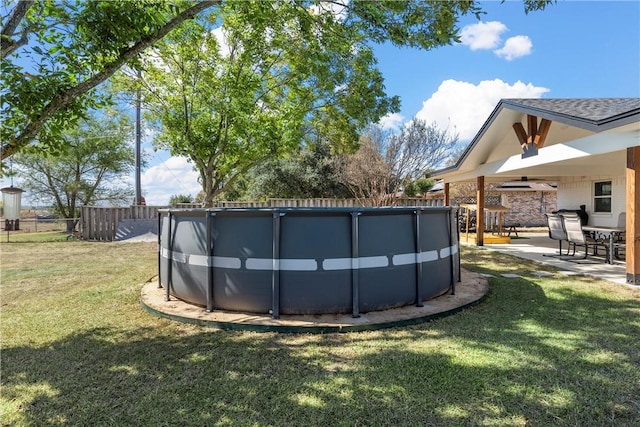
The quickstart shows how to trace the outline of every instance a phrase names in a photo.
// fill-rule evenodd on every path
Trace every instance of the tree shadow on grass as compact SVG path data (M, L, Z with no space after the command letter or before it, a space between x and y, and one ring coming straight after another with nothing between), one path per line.
M2 396L8 404L2 422L29 425L323 425L467 425L486 424L509 425L633 425L640 417L640 381L637 339L640 334L637 299L625 298L614 300L565 289L557 290L552 299L533 280L492 280L490 297L481 305L451 317L423 325L364 333L316 335L283 335L188 329L186 334L179 326L157 329L141 328L134 333L110 327L79 332L43 347L23 346L3 349Z

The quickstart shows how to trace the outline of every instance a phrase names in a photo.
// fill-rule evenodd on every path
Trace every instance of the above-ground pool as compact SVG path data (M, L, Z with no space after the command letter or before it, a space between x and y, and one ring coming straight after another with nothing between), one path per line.
M398 208L297 208L239 209L161 210L159 216L159 284L166 289L167 300L171 295L186 302L206 307L207 311L224 310L271 314L274 318L284 314L294 314L361 313L410 305L422 305L423 301L453 291L459 276L459 245L455 207Z

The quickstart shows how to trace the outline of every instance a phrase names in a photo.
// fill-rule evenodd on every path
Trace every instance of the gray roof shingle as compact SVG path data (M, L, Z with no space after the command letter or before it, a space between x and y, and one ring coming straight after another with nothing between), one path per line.
M583 120L598 124L604 123L624 117L640 113L640 98L585 98L563 99L541 99L503 99L502 102L510 107L520 107L524 110L536 110L542 113L564 116L576 120Z

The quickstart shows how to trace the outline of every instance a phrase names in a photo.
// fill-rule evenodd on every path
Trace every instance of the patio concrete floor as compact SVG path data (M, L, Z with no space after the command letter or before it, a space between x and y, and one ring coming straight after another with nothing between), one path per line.
M512 239L510 244L484 244L485 249L499 252L538 262L555 267L563 271L568 275L584 275L626 285L626 268L624 260L614 260L614 264L609 264L604 261L604 253L599 257L589 256L586 260L579 263L561 259L556 257L547 257L542 255L557 253L559 242L549 239L546 229L529 229L517 230L520 238ZM563 246L563 253L567 245L564 241ZM579 251L578 257L582 256L583 252Z

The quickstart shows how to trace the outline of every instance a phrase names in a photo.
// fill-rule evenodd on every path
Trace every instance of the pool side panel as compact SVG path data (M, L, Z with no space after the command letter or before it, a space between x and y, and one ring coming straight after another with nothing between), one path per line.
M414 255L411 264L394 265L394 256L401 254L415 254L414 221L412 210L382 215L376 215L372 213L365 213L360 217L359 224L360 229L359 238L360 257L386 256L388 266L375 268L364 268L360 270L360 311L365 312L407 305L415 303L415 286L416 280Z
M173 249L172 254L172 285L171 294L185 301L206 307L207 301L206 295L207 281L207 272L206 265L197 265L191 259L207 259L206 242L206 230L204 217L190 217L172 216Z
M351 269L325 271L322 260L326 259L347 258L351 256L351 216L348 212L328 213L304 212L289 212L281 218L280 258L291 262L280 261L280 309L283 314L347 313L351 311Z
M222 212L212 218L213 224L214 256L226 259L239 259L241 263L239 268L230 263L228 268L214 267L214 283L213 296L216 309L262 313L268 313L271 308L271 285L272 269L248 269L247 265L251 266L251 260L268 260L272 258L273 222L271 214L267 213L241 213L234 215L228 212Z
M448 216L441 213L433 213L426 210L422 213L421 222L422 226L420 232L420 237L422 241L422 248L424 252L437 255L437 259L424 263L423 266L426 272L423 276L423 281L421 285L423 300L427 300L436 296L440 295L449 289L451 280L450 253L451 253L449 235Z

